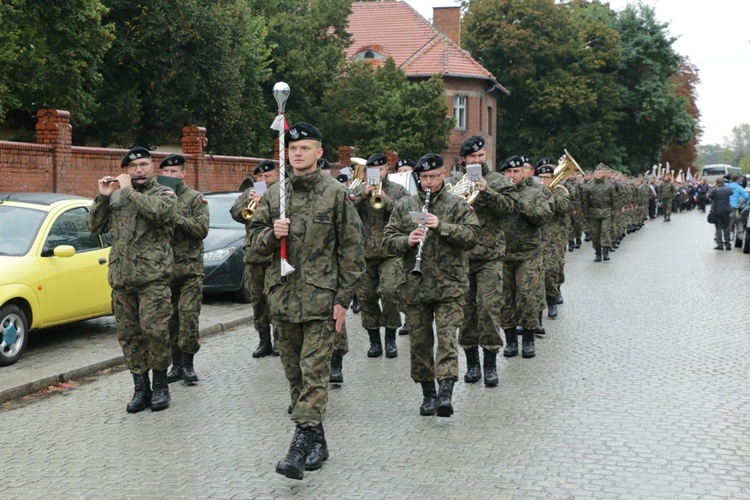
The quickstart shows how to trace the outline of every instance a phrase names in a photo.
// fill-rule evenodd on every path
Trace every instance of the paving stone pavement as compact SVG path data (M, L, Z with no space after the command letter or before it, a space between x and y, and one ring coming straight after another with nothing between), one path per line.
M47 397L0 407L0 419L5 425L0 498L495 498L505 499L566 498L628 499L675 498L750 498L750 396L748 374L750 344L745 316L750 255L713 250L712 230L701 213L674 214L671 223L655 221L626 239L608 263L594 263L590 246L569 254L559 319L545 321L548 337L538 340L535 359L498 359L499 388L457 382L454 394L455 415L446 419L418 416L421 389L409 379L408 337L398 337L399 358L366 359L367 337L356 316L349 313L350 352L344 359L345 385L331 390L325 425L331 456L320 471L306 473L303 481L288 480L274 472L275 463L285 455L294 429L287 416L288 388L277 358L252 359L258 336L247 326L206 338L195 365L202 382L193 388L172 384L172 405L165 412L128 414L123 410L133 390L128 372L107 374Z

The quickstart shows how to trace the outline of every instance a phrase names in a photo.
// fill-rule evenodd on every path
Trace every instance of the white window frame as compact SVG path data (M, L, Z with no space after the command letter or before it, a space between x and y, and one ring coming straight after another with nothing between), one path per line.
M456 123L454 129L467 130L467 105L468 97L465 95L460 95L456 94L458 95L454 95L454 118Z

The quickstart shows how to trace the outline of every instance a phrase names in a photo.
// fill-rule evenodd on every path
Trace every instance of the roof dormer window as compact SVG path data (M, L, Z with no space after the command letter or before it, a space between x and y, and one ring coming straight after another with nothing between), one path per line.
M377 51L372 49L365 49L353 57L353 59L358 60L374 60L383 59L387 56Z

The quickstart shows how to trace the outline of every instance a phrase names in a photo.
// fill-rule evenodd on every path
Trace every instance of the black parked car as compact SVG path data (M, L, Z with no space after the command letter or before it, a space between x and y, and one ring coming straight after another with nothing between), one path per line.
M238 300L245 303L251 302L243 282L244 265L243 258L243 245L245 234L245 226L232 219L229 210L241 193L237 192L210 192L204 194L209 206L210 214L209 232L204 241L204 251L203 255L204 269L203 292L207 294L233 292Z

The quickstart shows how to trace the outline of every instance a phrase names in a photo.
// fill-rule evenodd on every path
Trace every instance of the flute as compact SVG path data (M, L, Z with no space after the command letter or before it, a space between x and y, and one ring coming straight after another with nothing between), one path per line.
M118 182L120 182L115 178L111 178L113 179L108 179L101 181L102 183L107 184ZM135 181L148 179L147 178L147 176L141 176L139 177L131 177L131 181Z
M420 241L418 248L416 260L415 265L411 272L411 275L421 277L423 273L421 271L421 267L423 248L424 244L429 228L422 224L418 225L425 230L425 232ZM422 211L424 214L428 213L429 206L431 193L431 189L425 189L425 200Z

